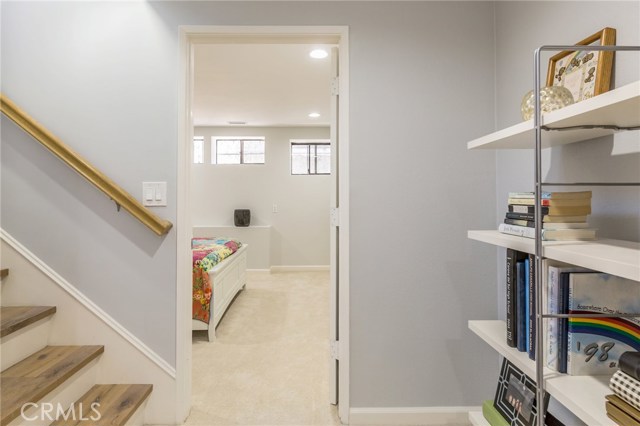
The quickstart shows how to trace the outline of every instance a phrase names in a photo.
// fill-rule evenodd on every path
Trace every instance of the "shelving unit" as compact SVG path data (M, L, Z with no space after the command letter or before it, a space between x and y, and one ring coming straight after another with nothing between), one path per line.
M536 99L534 119L520 123L468 142L467 149L534 149L535 158L536 240L504 234L497 231L468 231L468 238L498 246L534 254L536 259L536 270L540 270L543 258L553 259L622 277L640 282L640 243L614 240L543 242L541 238L541 194L543 186L541 168L541 149L583 141L612 134L619 130L640 129L640 80L544 115L540 111L540 99ZM599 426L615 425L607 416L605 408L605 395L611 393L608 386L610 376L571 376L546 369L542 362L543 332L536 335L536 352L537 362L531 361L527 353L508 346L506 340L506 327L504 321L469 321L469 328L487 343L538 383L538 401L546 391L588 425ZM577 50L615 50L640 51L640 46L543 46L536 50L534 65L535 76L534 93L538 93L540 88L540 52L544 50L566 51ZM535 278L536 300L536 325L538 330L543 330L542 313L542 283L541 274L537 273ZM473 425L487 425L481 413L469 413L469 419ZM638 186L638 183L592 183L592 185L611 185ZM538 417L537 426L544 426L544 408ZM572 185L554 182L553 186Z
M639 125L638 120L640 116L640 80L632 83L583 101L543 115L541 125L551 127L563 127L599 124L614 125L620 127L630 127ZM535 136L535 129L533 119L512 126L468 142L467 149L532 149ZM541 147L545 148L578 142L615 133L613 129L582 129L567 131L551 131L546 134Z
M544 387L557 400L588 425L600 426L615 425L607 416L604 409L604 396L611 393L608 387L609 376L571 376L553 371L545 368L544 372L545 380ZM506 333L506 326L504 321L498 320L494 321L469 321L469 328L483 340L525 373L531 377L536 377L536 366L534 361L530 360L527 353L518 351L508 346L505 339Z
M620 240L602 239L593 241L551 241L543 243L543 256L548 258L583 267L619 276L640 282L640 243ZM467 232L469 239L475 240L506 248L511 248L522 252L535 253L535 241L531 239L504 234L494 230L471 230Z

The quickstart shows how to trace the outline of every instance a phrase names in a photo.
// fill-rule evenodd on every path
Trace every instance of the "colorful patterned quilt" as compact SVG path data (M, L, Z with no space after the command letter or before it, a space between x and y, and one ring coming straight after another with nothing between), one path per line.
M208 273L211 269L223 260L233 254L242 246L241 242L231 239L214 237L216 238L192 238L192 256L193 260L192 267L193 303L192 302L193 318L204 322L208 324L210 320L210 303L212 302L213 286Z

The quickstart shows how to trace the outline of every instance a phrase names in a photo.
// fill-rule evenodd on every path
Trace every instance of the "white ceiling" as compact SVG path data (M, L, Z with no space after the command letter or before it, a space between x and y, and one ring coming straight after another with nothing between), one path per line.
M194 126L228 126L230 122L246 122L246 126L296 126L329 125L331 65L331 56L324 59L311 59L308 53L319 45L290 44L204 44L195 46L194 75L194 101L193 110ZM314 119L307 117L310 112L320 112L320 117ZM330 52L331 46L321 46Z

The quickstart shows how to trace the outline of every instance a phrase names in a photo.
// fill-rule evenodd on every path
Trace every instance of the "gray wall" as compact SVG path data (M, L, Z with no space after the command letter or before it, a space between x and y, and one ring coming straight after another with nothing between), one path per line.
M496 109L497 127L502 128L520 122L520 103L525 93L533 88L533 50L543 44L573 44L608 26L617 29L617 45L640 45L640 2L496 2ZM543 180L563 182L579 181L640 181L640 132L627 132L585 142L548 149L543 152ZM636 241L640 241L640 222L638 216L640 201L640 191L636 188L631 189L587 187L574 190L593 189L592 214L588 220L598 231L598 236ZM496 164L496 216L498 223L505 217L508 191L532 191L534 187L534 162L532 150L497 151ZM613 87L618 87L640 79L640 61L639 53L616 53ZM504 317L504 250L500 249L498 256L499 285L498 293L500 316ZM542 84L544 84L548 59L552 54L546 54L542 60ZM562 416L562 408L552 402L550 410ZM580 8L579 19L571 19L571 25L567 25L567 16L576 16L576 8ZM566 424L583 424L579 420L566 417ZM561 186L555 190L572 190ZM542 21L545 25L531 25Z
M496 317L494 249L466 240L466 230L488 228L495 224L495 153L466 151L466 141L494 130L494 4L481 2L206 2L62 3L2 2L2 90L133 194L139 194L142 180L168 181L169 205L158 213L175 221L178 81L178 26L184 24L263 25L350 25L351 327L351 404L356 407L476 405L493 394L497 365L495 353L467 330L467 319ZM168 361L175 362L175 230L163 240L152 235L124 213L117 214L112 204L8 125L3 126L2 171L2 225Z
M533 86L533 50L542 44L573 44L608 26L617 29L617 45L640 45L640 2L497 2L496 7L496 110L498 129L521 121L519 107L522 98ZM625 132L612 136L545 150L543 156L543 173L545 181L640 181L640 132ZM637 215L640 196L638 189L597 188L577 188L593 190L592 213L588 221L598 229L598 236L636 241L640 240L640 223ZM532 150L497 151L496 184L496 214L498 222L504 218L508 191L533 191L534 162ZM622 52L615 56L613 87L619 87L640 78L640 61L638 53ZM566 25L565 17L573 13L579 4L581 19L572 21L572 25ZM541 60L543 81L546 77L546 67L550 53ZM529 25L532 22L545 22L544 26ZM500 265L503 258L502 254L497 257ZM564 187L556 190L571 190ZM505 294L499 288L499 295Z
M303 265L329 265L329 210L331 177L326 175L308 176L293 176L290 172L290 139L329 139L329 128L301 127L242 128L234 127L196 127L193 134L205 137L205 164L193 164L191 182L193 203L193 226L233 226L233 210L237 208L251 208L251 225L271 225L270 263L266 267L276 265L296 266ZM211 165L211 136L265 136L265 165ZM278 205L278 213L273 213L273 204ZM255 253L250 249L249 258Z

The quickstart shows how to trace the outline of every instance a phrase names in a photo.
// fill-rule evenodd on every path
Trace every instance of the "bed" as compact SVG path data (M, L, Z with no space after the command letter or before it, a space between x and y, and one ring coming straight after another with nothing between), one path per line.
M238 292L246 286L246 264L248 245L232 239L215 237L207 238L192 238L192 246L193 272L192 276L193 296L193 309L192 330L207 330L209 342L215 339L215 329Z

